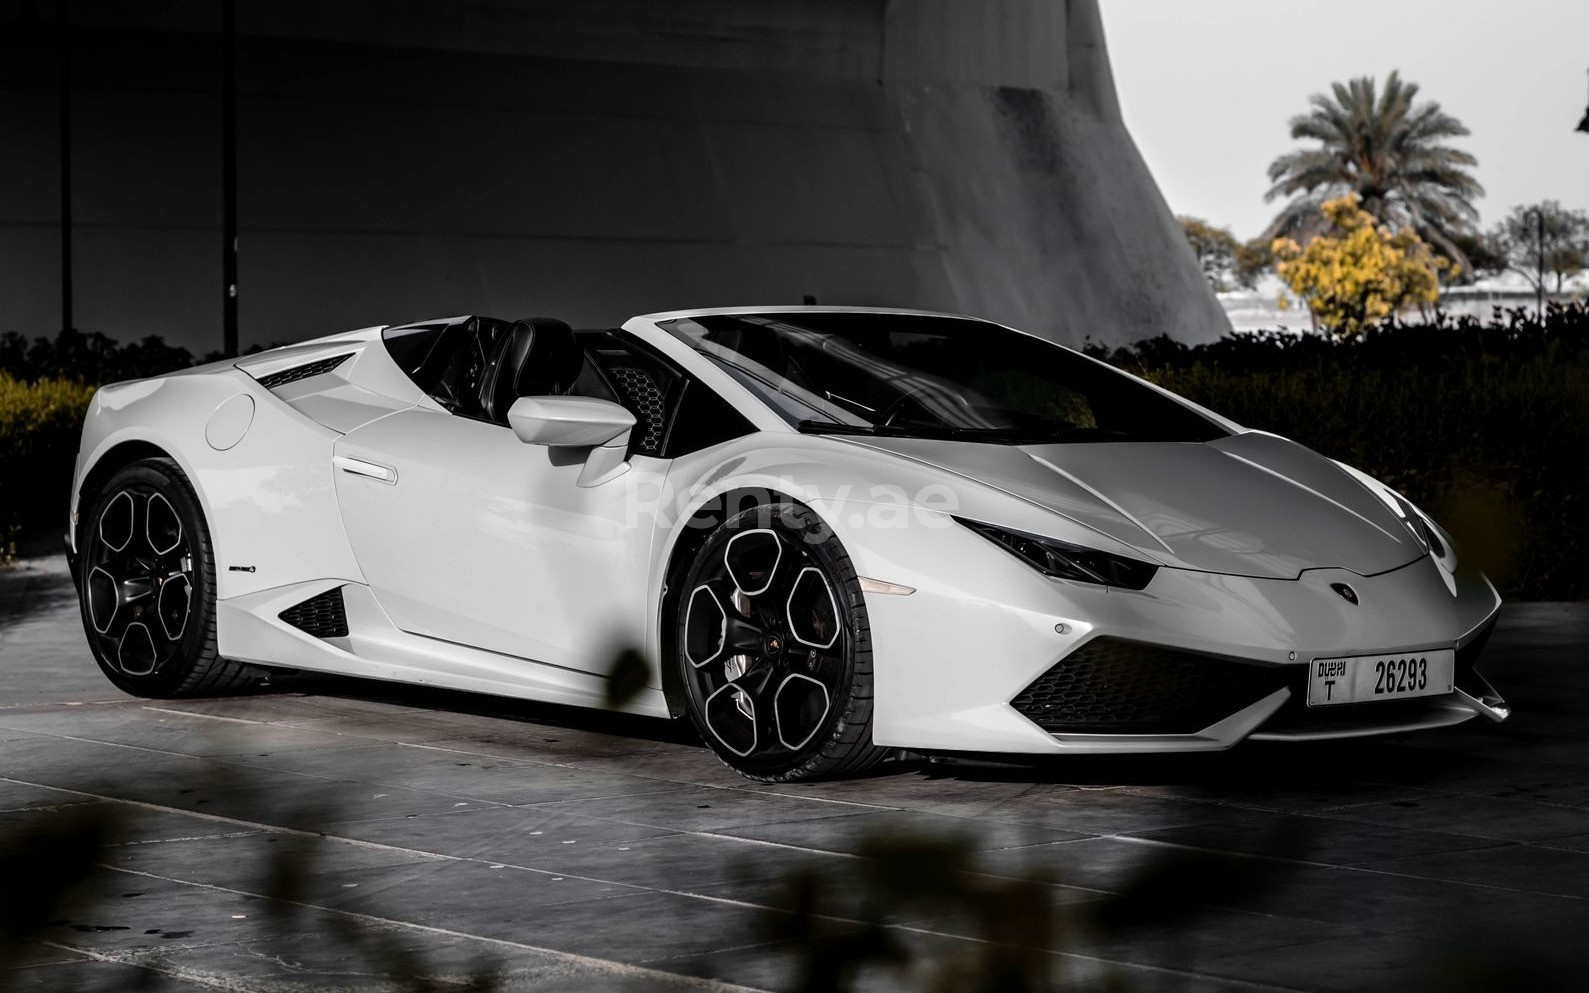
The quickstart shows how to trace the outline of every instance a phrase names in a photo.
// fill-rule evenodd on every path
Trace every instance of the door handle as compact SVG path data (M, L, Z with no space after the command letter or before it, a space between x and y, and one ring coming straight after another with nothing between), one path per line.
M342 471L371 478L389 484L395 484L397 480L397 472L395 468L351 457L336 455L333 459L333 465Z

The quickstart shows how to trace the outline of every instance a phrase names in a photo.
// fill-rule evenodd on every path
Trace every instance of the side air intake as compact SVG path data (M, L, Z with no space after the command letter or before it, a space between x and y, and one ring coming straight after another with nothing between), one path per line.
M259 378L258 382L268 389L275 389L290 383L332 371L351 358L353 353L345 353L276 372Z
M341 587L336 587L284 610L278 615L281 620L317 638L346 637L349 633Z

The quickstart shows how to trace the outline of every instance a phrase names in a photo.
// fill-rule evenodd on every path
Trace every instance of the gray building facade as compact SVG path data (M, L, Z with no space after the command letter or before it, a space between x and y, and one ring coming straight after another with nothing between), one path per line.
M582 327L615 323L634 313L698 306L802 302L922 307L987 316L1065 341L1125 342L1164 332L1189 342L1213 338L1229 327L1120 118L1096 0L426 0L237 0L239 311L243 346L454 313L561 316ZM200 352L221 346L220 4L211 0L141 3L71 0L74 324L123 339L155 333ZM0 0L0 329L47 335L60 327L57 7L52 0Z

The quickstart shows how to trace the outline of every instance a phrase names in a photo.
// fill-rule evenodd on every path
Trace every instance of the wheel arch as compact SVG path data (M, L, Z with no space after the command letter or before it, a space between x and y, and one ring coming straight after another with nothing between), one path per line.
M720 523L739 511L780 502L790 502L817 514L816 509L794 495L775 489L740 485L709 496L696 505L679 526L664 569L662 591L656 616L659 656L657 661L663 693L671 716L676 719L686 715L685 690L678 674L670 661L676 648L674 626L670 621L681 597L684 577L694 557Z
M86 522L88 509L94 497L100 493L108 481L121 469L136 462L150 458L165 458L180 463L173 454L160 446L146 439L129 439L114 444L98 457L86 471L74 495L79 514L79 519L73 533L73 549L80 549L81 545L78 532Z

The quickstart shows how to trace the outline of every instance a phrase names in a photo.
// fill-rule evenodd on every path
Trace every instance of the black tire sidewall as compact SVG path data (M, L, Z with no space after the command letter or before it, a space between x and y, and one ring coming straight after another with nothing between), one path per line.
M749 778L772 781L790 781L819 773L828 760L825 754L839 742L849 721L856 684L858 655L871 656L864 602L855 571L836 534L809 509L791 502L752 507L727 519L701 544L684 576L684 591L693 590L729 538L744 529L769 526L788 534L792 542L808 550L834 587L834 593L844 614L846 648L843 675L830 714L821 730L799 751L785 754L782 759L745 758L724 747L704 721L703 703L683 651L686 596L681 596L672 621L675 649L670 663L676 667L686 699L686 709L699 736L725 764Z
M201 507L186 477L175 464L167 460L144 460L120 469L92 500L88 514L79 517L78 544L82 564L78 586L80 613L90 650L104 675L118 688L130 694L147 697L169 697L179 694L191 675L213 655L215 619L215 579L209 534ZM185 533L191 535L189 551L193 560L191 612L176 654L148 676L131 676L121 671L113 660L106 658L88 609L87 577L95 562L93 543L101 541L95 524L112 498L119 492L135 487L152 489L167 500L180 519Z

